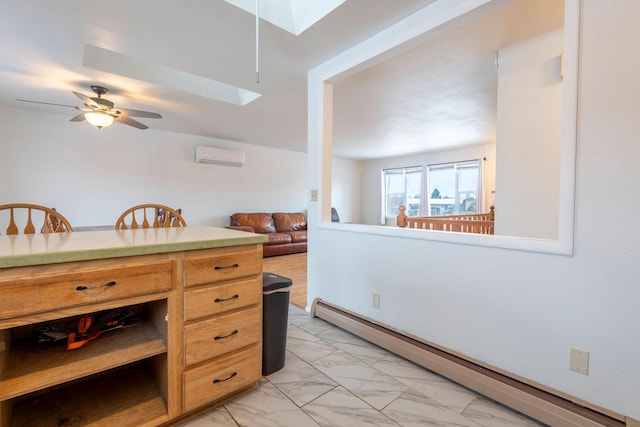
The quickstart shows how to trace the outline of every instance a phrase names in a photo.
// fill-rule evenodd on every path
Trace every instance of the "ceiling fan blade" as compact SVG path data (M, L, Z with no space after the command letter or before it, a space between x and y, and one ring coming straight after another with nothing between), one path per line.
M75 122L79 122L85 120L86 120L85 113L84 113L77 115L70 119L70 121Z
M116 116L113 118L117 121L127 125L135 127L139 129L146 129L149 127L141 123L126 116L120 116Z
M160 119L163 117L159 114L154 112L143 111L139 110L126 109L118 108L117 110L119 111L126 116L135 117L156 118Z
M104 98L92 97L91 99L96 103L101 106L102 109L113 109L114 105L114 103Z
M93 98L87 96L74 91L73 93L86 105L96 109L102 109L103 107L99 104L95 102Z
M47 105L60 106L74 108L76 107L74 106L62 104L52 103L46 102L36 101L21 99L16 99L16 101L34 103L43 104Z

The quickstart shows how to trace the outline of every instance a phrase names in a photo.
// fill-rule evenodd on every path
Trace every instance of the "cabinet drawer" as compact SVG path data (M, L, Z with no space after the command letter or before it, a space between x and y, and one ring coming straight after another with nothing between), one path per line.
M172 281L172 265L170 259L161 261L102 267L93 269L81 269L49 272L45 269L34 273L0 282L0 291L2 295L0 302L0 318L4 318L53 310L120 299L163 291L170 290Z
M205 256L187 258L184 262L185 286L191 286L222 281L260 274L262 270L262 258L260 250L254 249L255 250L240 251L216 254Z
M212 286L202 289L192 290L185 292L185 320L190 320L218 314L247 306L259 304L262 299L262 282L258 279L249 279L220 285Z
M249 309L185 326L185 364L189 365L222 355L253 343L261 342L262 336L262 327L260 306L255 306Z
M220 399L257 381L261 378L261 345L255 346L219 359L212 363L190 370L184 374L184 411L189 411L206 404Z

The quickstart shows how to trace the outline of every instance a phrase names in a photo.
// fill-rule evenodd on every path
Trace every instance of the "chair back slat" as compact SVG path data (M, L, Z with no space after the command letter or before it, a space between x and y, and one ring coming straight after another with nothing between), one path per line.
M163 225L163 227L170 227L172 226L171 221L171 215L169 214L165 211L162 212L164 218Z
M147 217L146 209L144 209L143 212L143 219L142 228L149 228L149 223Z
M18 234L18 228L15 222L14 217L14 212L13 208L10 208L10 221L8 226L6 230L7 235L14 235Z
M160 224L159 217L159 211L158 209L154 209L154 215L153 228L160 228L163 226Z
M132 211L131 214L132 219L131 220L131 229L135 229L139 228L138 224L135 217L135 211Z
M27 224L24 229L24 234L35 234L35 227L32 221L32 217L31 212L32 214L32 209L28 207L28 220ZM46 219L46 214L45 217Z

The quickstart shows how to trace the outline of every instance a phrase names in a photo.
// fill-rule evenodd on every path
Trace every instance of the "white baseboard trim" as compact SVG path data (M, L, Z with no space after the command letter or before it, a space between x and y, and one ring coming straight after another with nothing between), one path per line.
M403 333L385 325L316 298L311 307L311 315L327 321L411 361L548 425L562 427L640 427L640 425L631 423L622 416L587 406L582 402L579 404L565 396L534 386L514 377L482 365L465 357Z

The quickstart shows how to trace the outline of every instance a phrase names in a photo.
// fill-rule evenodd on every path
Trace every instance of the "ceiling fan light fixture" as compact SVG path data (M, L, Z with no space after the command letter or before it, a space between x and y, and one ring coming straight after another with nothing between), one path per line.
M114 119L112 116L104 113L96 112L89 112L85 114L86 120L92 125L99 129L110 126L113 123Z

